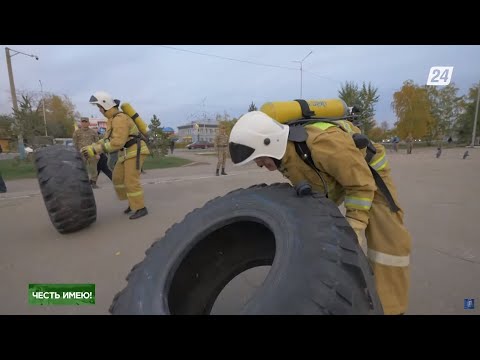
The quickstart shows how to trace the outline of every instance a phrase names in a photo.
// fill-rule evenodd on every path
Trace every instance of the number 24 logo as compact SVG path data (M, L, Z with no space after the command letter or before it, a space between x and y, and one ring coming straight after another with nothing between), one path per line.
M449 85L451 80L454 67L435 66L430 68L429 77L428 75L427 85L435 85L440 86Z

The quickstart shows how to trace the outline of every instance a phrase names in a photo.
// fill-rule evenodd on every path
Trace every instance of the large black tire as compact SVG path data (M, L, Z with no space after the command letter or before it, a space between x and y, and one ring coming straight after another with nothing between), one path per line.
M288 183L270 185L259 185L246 189L237 190L214 200L188 214L182 222L171 227L162 239L156 241L146 253L146 259L134 266L127 278L128 283L125 289L116 295L109 311L113 314L209 314L219 293L235 276L250 268L265 265L272 265L268 275L261 286L243 308L240 314L384 314L377 294L372 270L358 243L355 233L334 203L318 194L300 198Z
M78 231L88 226L96 221L96 205L93 191L89 181L88 174L80 153L76 149L68 148L63 145L56 145L40 148L35 151L35 165L37 172L37 178L46 208L52 223L59 233L63 234Z

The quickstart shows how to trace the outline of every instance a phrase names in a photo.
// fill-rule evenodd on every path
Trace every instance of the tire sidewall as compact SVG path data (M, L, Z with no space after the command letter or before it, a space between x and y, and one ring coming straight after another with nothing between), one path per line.
M146 298L145 302L152 300L151 304L144 304L145 309L152 309L154 313L169 313L168 300L169 287L177 270L186 256L198 242L210 233L232 222L237 222L241 219L261 223L271 230L275 238L276 254L271 268L263 284L256 292L250 301L256 303L256 299L274 297L278 286L283 286L276 279L289 277L289 265L300 252L300 241L292 241L298 232L297 227L292 220L293 215L289 209L276 203L265 201L259 201L258 195L253 193L239 197L233 196L229 199L229 203L234 205L234 209L225 210L226 201L218 202L213 201L209 206L202 209L202 216L187 216L182 225L171 229L170 233L159 243L157 248L151 250L156 252L155 256L149 256L150 260L145 260L151 262L155 258L155 270L151 277L147 278L146 274L141 274L143 281L150 281L154 284L152 293ZM191 231L195 228L199 231Z

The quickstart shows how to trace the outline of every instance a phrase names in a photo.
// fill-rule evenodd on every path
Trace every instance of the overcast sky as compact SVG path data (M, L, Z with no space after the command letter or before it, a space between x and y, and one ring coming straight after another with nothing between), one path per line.
M394 91L400 88L404 80L411 79L418 84L425 84L431 66L454 66L453 81L463 94L480 79L480 46L468 46L452 45L445 46L355 45L326 46L288 45L281 46L211 45L170 45L176 48L213 55L205 56L158 46L65 46L15 45L1 45L3 54L5 46L39 56L39 61L19 54L12 58L13 71L17 90L40 91L40 79L45 91L69 96L82 116L100 117L98 110L87 102L95 90L105 90L120 100L130 102L147 123L154 113L160 118L163 126L176 127L194 119L204 111L212 115L226 111L229 115L238 117L247 111L252 100L258 108L267 101L286 101L300 98L300 76L299 63L309 52L314 51L303 63L303 99L337 98L340 85L346 81L369 81L379 89L380 100L376 107L376 118L377 122L388 121L391 125L396 120L390 106ZM9 113L11 109L9 83L5 55L0 60L0 113ZM226 57L248 62L241 62L222 59L214 56ZM256 65L249 62L280 66L274 67Z

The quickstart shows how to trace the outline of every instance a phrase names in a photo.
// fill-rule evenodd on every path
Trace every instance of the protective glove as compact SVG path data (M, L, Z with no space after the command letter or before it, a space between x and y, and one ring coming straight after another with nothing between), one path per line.
M367 242L365 237L364 232L367 226L365 223L349 217L346 217L346 218L348 222L355 232L357 236L358 240L359 243L361 247L366 247Z
M81 150L80 150L83 155L86 159L95 157L95 156L99 155L102 151L102 145L100 144L92 144L81 148Z
M89 146L82 147L80 151L81 151L82 154L86 159L94 157L96 154L95 150L94 149L93 145L87 145Z

